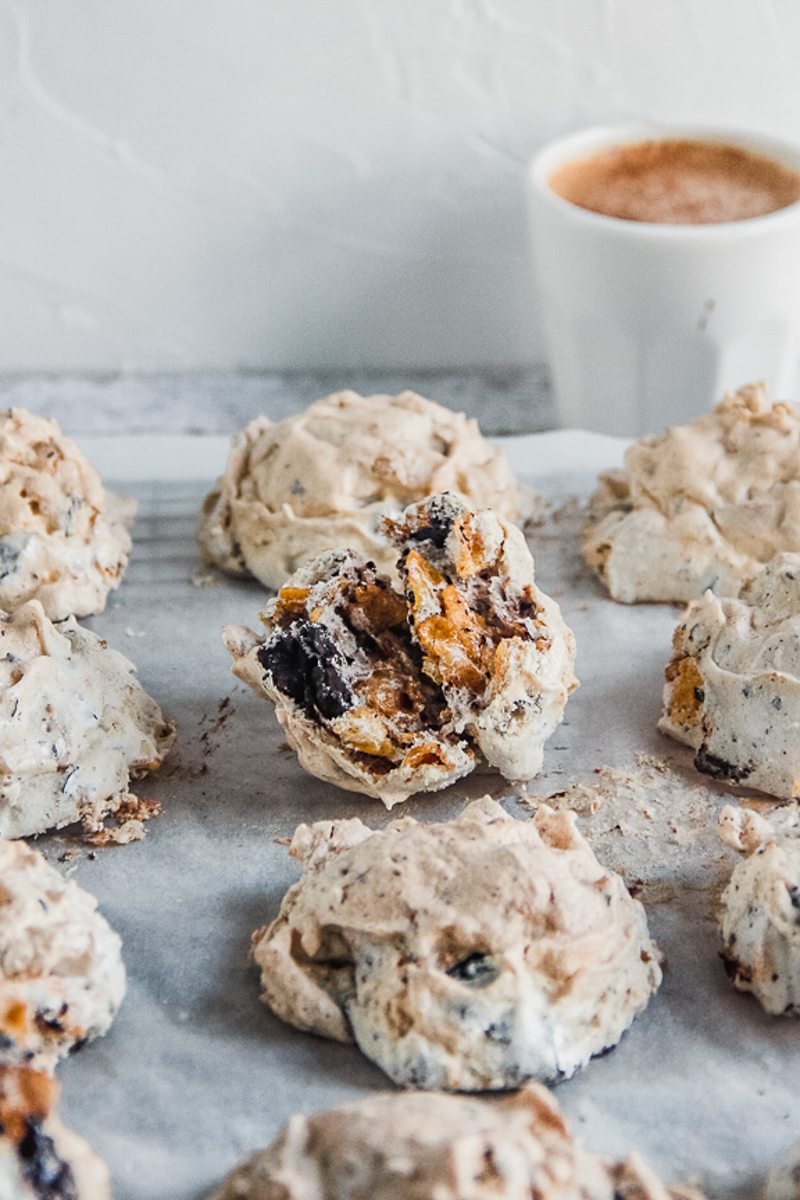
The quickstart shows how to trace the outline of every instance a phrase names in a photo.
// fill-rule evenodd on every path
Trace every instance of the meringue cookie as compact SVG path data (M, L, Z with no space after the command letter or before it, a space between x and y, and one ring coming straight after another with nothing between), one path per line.
M174 739L174 727L165 721L157 704L146 694L136 678L134 666L99 637L70 619L56 626L47 618L39 601L33 599L10 615L0 612L0 837L24 837L82 820L88 828L99 828L105 815L116 810L129 797L129 780L159 767Z
M55 1111L57 1086L50 1076L27 1068L0 1065L0 1200L111 1200L109 1169L83 1140L62 1125Z
M125 978L120 939L96 909L96 900L73 881L65 880L41 855L22 842L0 840L0 1064L30 1063L50 1069L55 1062L80 1044L106 1033L125 994Z
M233 658L233 673L275 704L277 717L303 768L318 778L382 800L389 809L415 792L440 789L471 771L476 758L466 739L454 733L443 697L422 672L407 627L405 602L373 565L351 551L326 554L296 572L261 615L269 633L263 641L246 628L226 627L222 635Z
M767 564L743 591L740 599L719 598L710 592L689 605L673 636L673 653L665 671L664 712L658 728L695 749L696 768L715 777L751 786L784 798L800 794L800 744L796 735L800 719L800 554L780 554Z
M726 806L720 816L720 836L729 845L745 854L745 859L736 866L722 898L721 928L724 942L724 957L735 986L756 996L766 1011L772 1014L800 1015L800 806L795 802L775 811L766 819L752 811Z
M521 533L491 512L473 513L455 497L446 493L407 510L398 522L387 522L387 532L400 550L406 597L400 595L372 564L350 550L326 554L296 572L261 614L268 633L263 639L244 627L225 627L222 635L234 662L234 673L275 704L277 716L303 767L319 778L380 799L389 808L418 792L440 789L471 771L481 755L510 779L528 779L541 768L544 743L560 720L569 694L574 688L574 640L555 603L538 590L533 581L533 562Z
M476 422L411 392L363 397L349 390L320 399L303 412L273 425L266 417L257 417L234 440L226 471L204 503L198 530L199 543L206 561L234 574L252 574L269 588L278 589L292 573L324 551L347 546L375 562L381 570L391 571L395 555L381 534L381 519L434 492L453 490L478 507L491 507L513 520L526 518L534 506L533 498L517 485L504 453L484 440Z
M251 1156L230 1174L211 1200L359 1200L536 1200L666 1200L672 1195L637 1157L617 1163L587 1152L573 1137L554 1099L544 1088L531 1083L515 1095L496 1101L438 1094L377 1094L367 1099L308 1117L295 1115L270 1147Z
M253 935L253 957L260 969L264 1002L282 1019L303 1030L344 1042L352 1040L397 1083L407 1087L469 1091L515 1088L528 1079L555 1080L571 1076L594 1055L615 1045L661 984L658 950L649 936L644 909L629 894L621 878L603 868L576 828L574 815L541 807L532 820L516 820L486 797L469 805L456 820L428 825L406 818L374 832L357 820L322 822L297 829L289 852L303 863L303 877L286 893L277 919Z
M786 1159L771 1170L768 1175L762 1196L762 1200L800 1200L800 1141L793 1146Z
M105 492L99 475L72 440L64 436L57 423L17 408L0 413L0 608L10 612L30 599L38 599L52 621L73 615L80 617L103 611L109 591L119 587L131 547L129 531L136 512L136 501Z
M770 406L764 385L749 385L727 395L714 410L689 423L637 441L626 451L624 471L606 473L590 503L589 522L584 532L583 554L615 600L626 603L649 601L690 601L712 587L721 594L735 596L772 556L783 551L800 552L800 408L780 402Z

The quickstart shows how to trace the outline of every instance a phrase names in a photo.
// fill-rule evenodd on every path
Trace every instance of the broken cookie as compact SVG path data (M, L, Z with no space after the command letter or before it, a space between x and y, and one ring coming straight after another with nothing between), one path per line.
M753 811L726 805L720 816L720 835L726 843L746 856L735 868L722 898L721 928L724 944L723 956L730 976L738 989L753 993L768 1013L800 1016L800 806L794 802L772 812L767 819Z
M588 1152L573 1137L557 1104L545 1088L530 1084L515 1095L496 1101L438 1094L382 1094L309 1117L295 1114L274 1142L232 1171L212 1200L406 1200L568 1200L670 1200L672 1194L636 1156L619 1163Z
M33 598L39 600L50 619L60 620L71 615L80 617L103 611L109 591L119 587L131 547L129 531L135 515L135 501L107 493L98 474L73 441L65 436L55 422L17 408L0 413L0 609L11 611Z
M0 1065L0 1197L4 1200L111 1200L109 1169L83 1140L63 1126L56 1112L57 1086L50 1075L27 1068Z
M800 554L781 554L764 566L738 599L708 593L688 607L674 634L672 656L667 666L661 730L695 749L695 764L700 771L733 783L743 783L786 799L800 794L800 743L796 734L800 720Z
M174 729L138 682L133 665L98 636L71 619L56 625L48 619L39 601L33 599L10 615L0 612L0 837L24 837L82 820L88 829L100 829L103 817L130 800L129 781L159 767L174 739Z
M265 417L257 418L235 439L224 475L204 503L197 536L206 561L234 574L252 574L268 587L278 589L295 570L327 550L348 546L389 572L395 557L381 530L382 517L399 513L405 506L437 491L452 490L477 507L491 507L512 520L525 519L532 509L533 498L518 486L504 453L484 440L475 421L415 394L361 396L349 390L320 399L303 412L273 424Z
M227 627L222 633L234 661L234 672L256 691L272 700L288 740L309 773L345 788L379 798L390 808L417 792L439 789L468 773L481 758L512 779L530 779L541 768L544 744L561 719L567 699L574 686L574 640L556 604L534 586L532 558L520 531L490 511L472 512L456 497L445 493L410 508L396 521L386 521L387 534L397 549L404 596L372 564L350 550L326 554L295 573L261 615L268 632L263 639L241 627Z
M397 1083L408 1087L470 1091L515 1088L528 1079L555 1080L569 1077L594 1055L614 1047L662 981L658 950L649 936L644 909L628 892L620 876L604 869L576 828L574 814L540 807L533 820L516 820L489 798L471 803L455 821L426 825L407 818L374 832L357 820L323 822L297 829L289 852L303 864L303 876L285 895L278 917L253 936L253 956L261 972L264 1002L282 1019L306 1031L344 1042L352 1040Z
M715 409L682 426L638 440L626 451L625 470L602 475L600 486L591 501L583 548L586 561L597 573L614 600L629 603L648 601L691 601L711 588L724 595L736 596L770 558L782 551L800 552L800 408L784 403L770 405L763 385L749 385L727 395Z
M49 1069L64 1055L108 1030L125 994L125 980L120 938L97 911L94 897L61 875L24 842L0 840L0 1064L31 1064Z

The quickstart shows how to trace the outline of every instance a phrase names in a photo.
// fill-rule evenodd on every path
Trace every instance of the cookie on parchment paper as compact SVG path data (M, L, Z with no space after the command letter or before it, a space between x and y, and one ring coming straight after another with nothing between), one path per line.
M120 939L97 909L95 898L48 864L41 854L20 841L0 840L0 1065L30 1064L47 1069L82 1044L107 1032L124 997L126 981Z
M712 588L722 595L737 596L766 562L779 552L800 552L800 407L784 403L770 404L764 385L755 383L725 396L716 408L688 423L636 441L626 452L624 470L605 473L591 501L583 541L584 556L614 599L621 602L666 601L688 602Z
M136 511L135 500L107 493L97 472L73 441L64 435L56 422L15 407L0 413L0 610L11 611L33 598L39 601L50 619L60 620L70 616L82 617L103 611L109 592L119 587L131 548L130 530Z
M528 780L541 769L544 745L562 718L569 694L578 685L574 675L575 644L557 604L535 586L533 559L520 530L489 510L473 511L447 492L410 507L397 521L386 521L387 534L394 544L404 593L353 550L326 553L294 574L262 613L263 637L241 627L226 627L222 635L234 661L233 672L275 704L277 716L303 767L317 777L382 800L388 809L417 792L437 790L469 773L479 761L489 762L511 780Z
M299 826L289 851L304 867L300 880L285 894L278 917L253 935L253 957L260 970L264 1002L282 1019L306 1031L343 1042L353 1041L398 1084L414 1088L471 1091L516 1088L529 1079L552 1081L569 1077L596 1055L616 1045L661 983L659 953L649 934L644 909L629 893L620 877L602 866L575 826L575 815L541 806L533 819L515 820L497 803L487 798L471 803L456 820L427 825L406 817L374 832L357 819Z

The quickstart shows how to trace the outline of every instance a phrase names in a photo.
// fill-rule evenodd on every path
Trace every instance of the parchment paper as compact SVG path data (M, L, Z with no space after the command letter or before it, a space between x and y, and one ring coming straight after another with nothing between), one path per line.
M91 851L67 834L40 839L40 846L100 899L101 908L123 937L130 988L112 1032L62 1065L63 1116L110 1161L118 1200L202 1197L244 1153L267 1143L292 1111L326 1107L390 1085L357 1051L295 1032L270 1015L259 1001L257 977L247 961L250 933L270 918L297 871L276 839L290 836L297 822L356 815L379 826L388 819L380 804L332 789L306 776L285 748L270 708L233 680L218 631L225 622L256 623L263 592L254 582L195 587L194 519L201 497L225 458L222 440L94 441L90 451L114 487L128 480L141 502L132 564L108 611L88 623L137 663L143 683L179 723L178 747L160 775L141 784L140 793L163 802L144 842ZM597 768L617 769L630 781L630 829L620 802L607 801L585 823L601 855L643 881L651 927L667 958L664 986L618 1048L557 1089L558 1099L590 1148L620 1156L636 1148L671 1181L694 1174L714 1197L755 1197L764 1171L800 1133L800 1021L766 1017L753 999L733 992L719 961L712 903L734 858L717 841L713 822L725 792L692 772L690 754L657 733L662 676L677 612L668 606L620 607L607 600L581 563L576 538L581 509L599 468L619 463L623 443L589 434L552 434L507 441L517 471L553 501L554 513L531 537L540 585L559 600L577 636L581 684L546 752L545 772L528 790L544 795L581 780L604 783ZM403 810L416 817L439 820L458 811L464 799L490 791L524 812L497 776L485 775L431 798L410 801ZM636 763L642 753L670 763L678 776ZM580 801L580 789L560 801Z

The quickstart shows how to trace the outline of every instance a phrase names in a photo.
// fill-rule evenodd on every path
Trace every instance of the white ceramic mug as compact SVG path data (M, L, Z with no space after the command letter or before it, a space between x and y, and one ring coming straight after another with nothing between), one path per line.
M650 139L686 138L722 142L753 151L800 171L800 149L771 138L723 130L629 126L583 131L547 144L534 158L528 174L528 192L534 252L551 370L561 425L634 436L685 421L710 407L729 389L764 379L773 398L790 398L795 381L800 335L800 203L751 219L700 225L659 224L619 219L580 208L554 192L548 183L557 167L607 147Z

